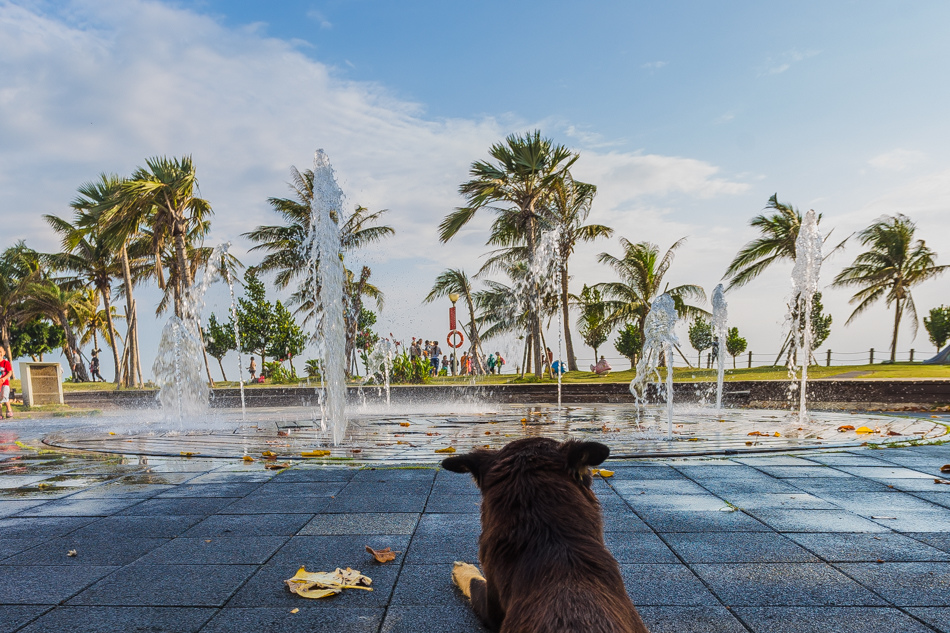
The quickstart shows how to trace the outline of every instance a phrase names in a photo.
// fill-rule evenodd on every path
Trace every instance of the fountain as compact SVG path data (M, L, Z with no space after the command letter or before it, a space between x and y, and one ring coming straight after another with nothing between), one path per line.
M365 384L374 379L377 373L383 375L383 385L385 392L387 410L391 407L391 400L390 379L393 362L394 352L394 344L387 338L381 338L375 344L370 352L367 356L367 375L363 382Z
M822 259L822 238L819 230L817 214L811 209L804 216L796 242L796 258L791 278L792 292L789 298L790 348L788 359L788 366L792 395L797 388L799 397L798 420L801 425L808 421L806 407L808 368L812 353L811 305L814 295L818 292L820 268Z
M343 210L343 194L337 182L328 158L323 150L317 150L314 159L313 196L311 206L311 225L305 251L309 257L316 314L315 336L323 383L323 394L321 399L322 429L330 427L334 444L338 445L343 440L347 425L345 406L346 395L345 372L345 334L343 297L344 291L344 271L340 248L339 227L332 214L341 219Z
M233 325L234 337L236 347L238 372L242 414L242 420L246 420L246 405L243 375L243 360L241 350L241 342L240 331L238 321L237 308L231 267L227 259L231 243L230 241L224 245L221 257L221 271L229 288L230 300L230 312Z
M658 369L662 360L667 367L665 393L668 428L667 439L673 440L673 387L672 354L674 346L679 342L674 331L678 316L673 299L665 292L653 301L645 322L644 342L642 351L636 367L636 377L630 382L630 390L637 402L638 410L642 409L646 402L648 381L654 378L659 382L660 377Z
M713 310L712 317L713 334L716 348L717 376L717 390L716 407L718 415L722 415L722 402L724 375L724 366L728 328L728 314L723 285L718 283L713 292L712 299Z

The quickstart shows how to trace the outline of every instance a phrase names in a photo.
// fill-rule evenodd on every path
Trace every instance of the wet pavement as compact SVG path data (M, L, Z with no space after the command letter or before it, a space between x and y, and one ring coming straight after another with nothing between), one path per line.
M479 497L470 478L427 466L350 466L303 459L280 471L266 469L267 460L107 455L50 449L0 426L0 631L98 631L199 631L456 632L483 630L450 582L453 560L476 561ZM950 485L941 484L941 465L950 464L950 444L874 450L858 447L770 455L609 460L614 476L594 482L605 513L605 541L622 567L626 588L653 633L716 631L873 633L950 631ZM350 566L373 578L373 592L351 590L320 601L292 596L282 583L302 565L315 572ZM376 564L365 551L365 545L398 551L394 562Z

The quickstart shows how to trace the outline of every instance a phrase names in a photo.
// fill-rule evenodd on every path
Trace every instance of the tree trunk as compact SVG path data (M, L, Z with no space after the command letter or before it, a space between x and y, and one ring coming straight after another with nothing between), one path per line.
M487 368L482 357L481 353L479 353L481 346L480 338L478 334L475 317L475 312L469 289L466 288L465 296L470 316L471 332L470 331L471 346L474 351L475 363L479 373L483 375L487 374Z
M135 317L135 303L132 292L132 285L130 267L128 257L127 248L124 243L121 250L121 257L123 269L123 279L126 295L126 312L127 326L126 347L128 351L128 361L124 363L122 380L125 387L142 386L140 360L138 347L137 326L137 321ZM136 372L139 376L136 382Z
M219 365L222 375L224 381L227 382L227 380L225 372L223 368L222 359L218 358L216 359Z
M66 345L65 354L70 367L72 376L76 382L87 382L89 377L81 358L77 357L78 350L78 346L75 335L68 321L68 317L65 312L61 312L58 316L59 324L64 330L66 338Z
M0 338L2 338L2 344L6 354L6 358L10 361L12 366L13 359L11 349L9 330L9 325L6 319L3 319L0 323Z
M197 329L200 343L201 343L202 350L206 372L210 387L214 389L214 382L210 370L210 365L203 337L203 333L199 322L195 318L195 325Z
M896 350L898 338L899 327L902 311L901 299L897 299L895 302L895 316L891 348L890 359L891 363L894 363L896 359Z
M562 316L565 341L565 349L569 371L578 371L577 360L574 351L570 327L569 301L568 276L568 268L567 259L562 253L561 290Z
M115 377L114 381L117 387L120 381L120 363L119 354L115 339L114 325L111 312L111 302L110 298L111 288L101 289L106 315L110 348L112 348L115 366Z
M520 378L523 379L527 370L527 366L529 358L530 358L529 351L531 343L531 338L530 334L525 337L525 345L523 353L523 361L521 365Z
M186 291L192 287L192 281L190 271L187 260L187 250L184 237L186 229L184 225L184 218L178 220L176 216L174 241L176 254L176 264L178 268L176 279L177 279L176 287L178 291L175 295L175 302L176 316L183 319L183 301Z
M537 378L541 379L541 373L540 301L539 286L534 278L530 280L530 311L529 315L532 338L533 364L533 369ZM534 200L530 204L527 225L527 239L529 262L536 266L536 243L534 209Z

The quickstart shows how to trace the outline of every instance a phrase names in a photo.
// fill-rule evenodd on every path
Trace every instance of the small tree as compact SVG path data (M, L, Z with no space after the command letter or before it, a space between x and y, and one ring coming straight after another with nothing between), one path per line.
M833 320L831 314L823 314L823 305L821 301L822 293L818 292L813 295L811 311L812 347L813 350L817 349L830 336L830 328Z
M736 369L736 357L747 349L747 340L739 335L738 329L737 327L733 327L728 330L726 342L726 350L733 358L733 368Z
M936 345L938 353L950 338L950 307L946 306L932 308L929 312L929 316L925 316L923 320L925 328L928 333L930 341Z
M293 357L299 355L304 350L306 343L306 336L301 328L296 322L292 313L278 300L274 305L272 320L271 338L265 351L270 356L281 362L288 359L290 366L290 378L296 378L296 371L292 361Z
M594 361L596 364L598 357L598 349L608 338L611 329L605 325L606 310L602 301L602 297L599 290L584 285L579 300L579 305L581 309L581 313L578 323L579 331L585 343L594 350Z
M357 321L357 332L355 343L366 372L368 376L370 371L368 364L369 352L376 344L380 338L372 329L377 320L376 314L367 308L362 308Z
M42 318L33 318L25 323L11 325L9 330L11 351L11 361L24 356L30 356L32 360L42 362L44 354L62 348L65 342L65 332L62 327L53 324Z
M237 314L238 323L241 334L241 349L243 353L255 354L261 356L261 367L263 368L274 334L274 309L272 304L266 300L265 286L253 269L249 267L244 276L244 283L246 296L238 299Z
M629 359L633 370L637 361L642 350L642 338L638 328L635 324L629 323L620 331L618 339L614 342L615 348L620 354Z
M233 323L219 323L213 313L208 317L207 327L202 330L202 334L206 350L208 354L216 359L222 374L223 380L227 381L226 373L223 368L222 359L228 352L237 348L235 343Z
M712 327L708 321L702 317L696 317L689 329L688 334L691 345L698 353L698 360L697 367L702 368L702 352L712 346L713 342L713 336Z

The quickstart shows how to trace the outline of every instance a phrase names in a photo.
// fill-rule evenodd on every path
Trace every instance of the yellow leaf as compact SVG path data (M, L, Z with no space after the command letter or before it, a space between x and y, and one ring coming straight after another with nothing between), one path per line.
M182 451L180 454L184 457L191 457L195 455L195 453Z
M858 434L867 434L874 433L874 431L868 427L864 426L860 426L862 427L859 427L854 431Z
M696 442L700 441L700 438L694 437L692 438L688 438L688 440L686 441Z
M299 612L299 608L295 608L290 611L291 614L295 614Z
M339 593L344 589L360 589L372 591L370 585L372 581L369 577L362 575L359 571L348 568L344 570L337 568L335 572L307 572L303 565L293 577L285 581L290 591L302 597L314 599L324 598Z
M70 557L76 557L77 555L77 550L70 550L67 552L67 556Z
M247 462L251 462L255 461L254 458L248 455L244 455L246 456L243 456L243 461Z
M272 460L276 459L277 455L275 452L271 451L264 451L263 450L262 455L264 458Z
M278 470L282 470L290 467L290 463L269 463L264 465L265 469Z
M109 432L109 435L116 435L116 433L114 432Z
M596 469L592 469L592 473L596 475L600 475L601 477L606 478L613 476L614 472L609 470L603 469L598 469L594 468Z
M781 437L781 435L780 433L776 431L774 434L774 437Z
M409 427L410 425L410 423L408 422L400 422L400 426L405 427Z
M305 451L301 453L301 457L320 457L329 456L332 452L329 450L315 450L311 451Z
M443 448L439 449L435 449L435 453L452 453L456 452L456 448L450 446Z

